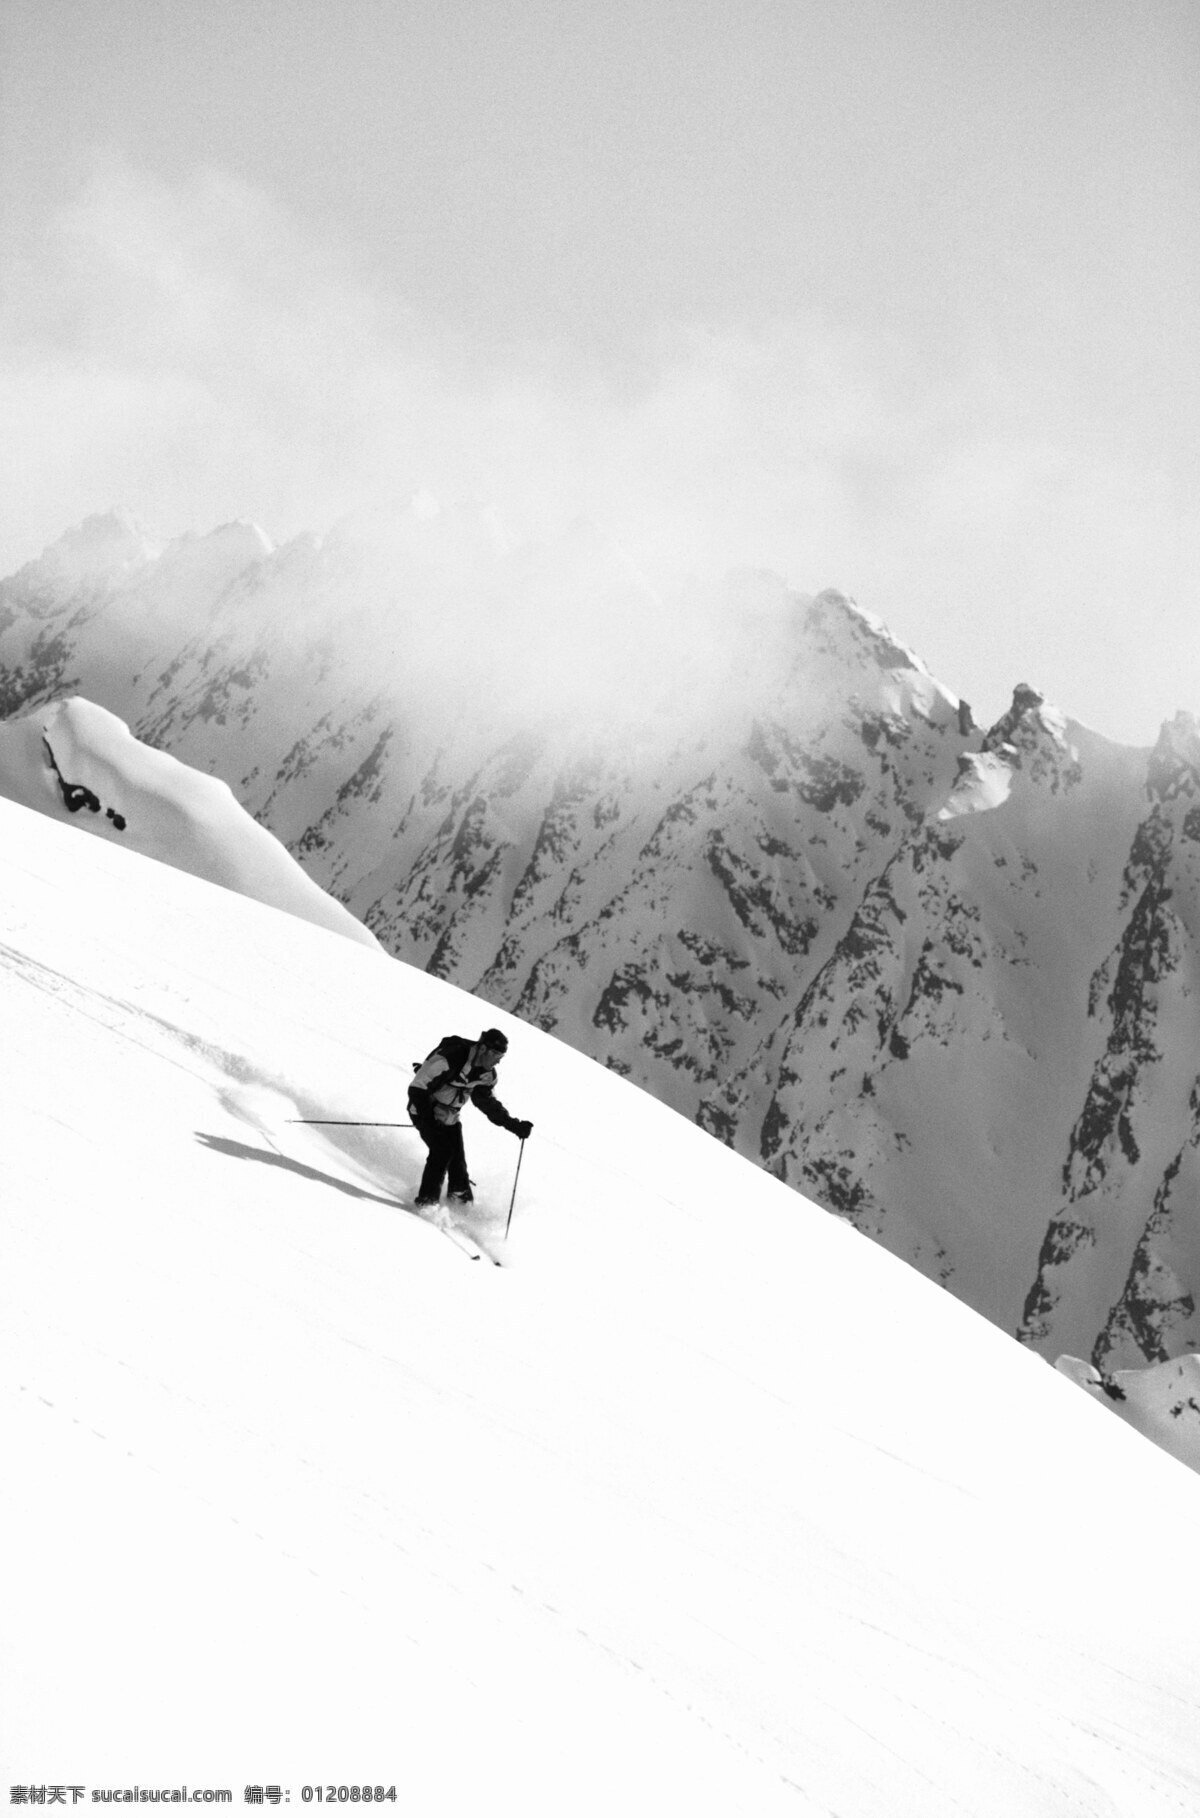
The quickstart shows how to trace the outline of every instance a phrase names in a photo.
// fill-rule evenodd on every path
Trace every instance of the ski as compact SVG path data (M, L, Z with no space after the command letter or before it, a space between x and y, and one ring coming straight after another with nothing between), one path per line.
M500 1259L463 1227L446 1218L439 1220L413 1205L406 1205L404 1209L447 1239L472 1260L485 1261L496 1267L502 1267Z

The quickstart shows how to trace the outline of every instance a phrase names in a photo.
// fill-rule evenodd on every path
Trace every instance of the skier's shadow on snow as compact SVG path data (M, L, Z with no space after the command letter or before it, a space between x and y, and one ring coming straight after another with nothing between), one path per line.
M404 1209L401 1199L373 1192L286 1156L272 1149L256 1147L236 1140L196 1130L196 1140L210 1150L239 1160L252 1161L284 1169L306 1179L332 1187L354 1198Z

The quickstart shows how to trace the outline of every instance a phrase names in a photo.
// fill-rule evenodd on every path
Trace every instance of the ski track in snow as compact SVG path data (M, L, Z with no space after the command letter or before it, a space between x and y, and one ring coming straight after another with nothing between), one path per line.
M246 1785L381 1781L414 1811L835 1813L842 1818L1163 1818L1200 1809L1200 1601L1190 1563L1200 1499L1198 1480L946 1294L616 1077L448 986L307 925L0 801L7 884L0 910L4 1421L5 1643L0 1671L0 1772L14 1783ZM507 1271L477 1268L400 1208L423 1159L411 1131L300 1131L287 1116L402 1118L409 1059L447 1031L498 1021L511 1034L500 1094L537 1125L522 1168ZM483 1239L503 1226L517 1145L468 1113Z

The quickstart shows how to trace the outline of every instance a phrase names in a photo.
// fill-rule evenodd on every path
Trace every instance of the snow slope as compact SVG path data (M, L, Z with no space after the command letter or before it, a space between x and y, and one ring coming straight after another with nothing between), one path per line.
M501 1096L537 1124L522 1171L508 1270L476 1265L395 1204L415 1183L420 1158L410 1132L289 1127L287 1116L399 1118L408 1063L450 1027L470 1032L498 1014L448 984L158 863L0 800L3 1165L3 1664L0 1668L0 1772L6 1784L282 1786L297 1805L303 1784L395 1784L398 1810L766 1814L868 1818L1172 1818L1200 1807L1200 1594L1192 1566L1200 1481L959 1302L621 1079L513 1018ZM489 1224L502 1223L517 1149L509 1137L474 1118L470 1149Z

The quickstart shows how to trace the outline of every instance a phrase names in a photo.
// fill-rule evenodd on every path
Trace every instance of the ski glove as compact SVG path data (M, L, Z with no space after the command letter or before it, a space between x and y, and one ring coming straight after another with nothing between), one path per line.
M511 1132L523 1141L528 1139L532 1133L533 1127L532 1122L525 1120L514 1120L510 1126Z

